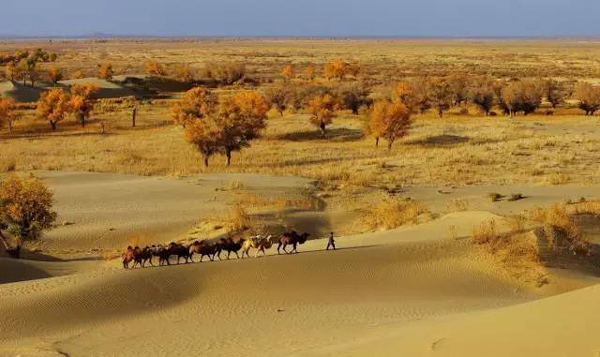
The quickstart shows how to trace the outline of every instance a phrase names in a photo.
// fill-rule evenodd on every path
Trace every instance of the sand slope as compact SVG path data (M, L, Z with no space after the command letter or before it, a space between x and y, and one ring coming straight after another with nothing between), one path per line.
M535 298L534 294L518 288L501 274L494 274L489 262L482 259L464 242L432 242L354 247L333 252L313 251L291 256L273 256L265 258L185 265L123 272L115 264L75 275L0 286L0 329L7 331L0 336L0 343L8 349L23 345L45 348L53 346L72 355L85 355L91 346L96 355L135 355L137 347L150 356L165 353L183 354L187 351L203 351L219 355L281 355L342 341L349 334L361 334L377 326L513 304ZM323 241L315 241L302 248L322 249ZM131 340L138 342L134 347L114 342Z
M277 256L274 248L267 257L179 265L123 271L118 260L107 261L84 259L51 262L0 260L0 356L138 356L205 354L223 356L341 355L476 356L568 356L593 355L598 347L595 336L600 290L597 286L561 295L553 294L598 283L598 277L571 275L566 278L554 278L542 290L513 279L500 265L466 240L474 226L490 219L502 220L500 216L483 210L450 213L430 222L383 232L338 237L339 250L326 252L324 240L313 240L299 247L300 254ZM179 180L103 174L46 172L42 175L55 191L60 219L74 223L57 228L44 241L49 251L123 246L131 234L146 234L152 242L177 236L202 216L224 208L231 199L231 193L221 189L234 181L254 190L294 190L311 184L310 180L252 175L209 175ZM538 196L560 197L548 188Z

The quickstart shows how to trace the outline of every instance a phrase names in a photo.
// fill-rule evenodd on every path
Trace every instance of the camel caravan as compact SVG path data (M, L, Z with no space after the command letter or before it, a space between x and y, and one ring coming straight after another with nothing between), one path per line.
M158 257L158 266L170 265L172 257L176 258L177 264L181 264L182 258L185 263L194 263L194 255L200 256L199 262L203 262L204 258L208 257L210 261L214 261L217 256L222 261L221 253L227 253L228 260L233 252L238 259L243 259L245 256L249 258L249 253L251 249L255 249L255 259L262 251L263 257L270 248L277 242L277 251L280 255L282 250L288 254L297 253L297 246L305 243L310 235L307 233L299 234L295 231L283 233L278 239L272 236L264 236L258 235L247 239L243 238L235 241L231 238L221 238L218 242L212 243L206 240L199 241L195 241L188 246L178 243L172 242L166 246L161 244L157 245L147 246L143 248L128 246L122 256L123 266L126 269L139 267L144 268L148 262L152 266L154 266L153 258ZM292 248L289 252L286 247L291 246ZM129 263L134 263L131 267Z

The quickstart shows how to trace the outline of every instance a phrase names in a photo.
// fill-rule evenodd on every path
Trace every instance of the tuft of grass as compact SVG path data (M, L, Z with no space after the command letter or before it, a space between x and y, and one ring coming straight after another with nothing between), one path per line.
M499 241L500 237L498 233L496 221L492 219L474 227L472 233L472 241L477 244L488 244L495 245Z
M550 176L547 178L548 182L549 183L553 185L561 185L569 183L571 180L570 176L566 174L562 173L558 173Z
M361 219L363 223L372 229L393 229L408 224L418 224L422 216L430 214L430 210L420 202L414 201L407 201L395 199L391 199L370 207L365 210Z

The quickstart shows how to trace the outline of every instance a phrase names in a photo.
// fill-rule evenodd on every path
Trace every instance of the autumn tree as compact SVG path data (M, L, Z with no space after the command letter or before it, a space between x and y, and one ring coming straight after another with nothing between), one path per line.
M184 134L187 141L196 147L203 157L204 165L208 167L210 157L219 152L220 148L219 141L220 130L217 118L214 114L218 103L217 98L213 93L200 87L196 87L185 93L180 103L172 108L173 120L184 128Z
M472 103L476 105L485 115L485 116L489 116L493 107L495 102L494 81L492 78L483 76L485 77L476 78L473 82L473 84L469 92L469 97Z
M585 115L594 115L596 111L600 110L600 87L591 84L586 82L581 82L576 85L573 97L579 101L579 108L585 111Z
M200 87L196 87L186 92L179 103L172 108L172 113L174 122L184 127L191 122L208 117L215 109L218 102L217 96L210 91Z
M46 120L50 123L52 130L56 130L57 127L57 123L64 119L70 108L69 102L70 100L69 96L59 89L57 89L42 93L37 103L37 117L42 120Z
M146 73L150 75L162 76L166 76L166 71L163 65L155 61L147 61L144 66Z
M110 62L105 62L103 63L98 65L98 76L103 79L110 80L112 79L114 75L114 71L113 66Z
M336 117L336 111L339 107L338 99L329 94L317 95L308 102L307 111L311 114L310 123L319 128L321 135L325 135L326 127L332 123L332 119Z
M282 71L281 74L285 79L287 81L291 80L294 77L295 73L294 67L290 64L289 64L285 66Z
M384 100L378 102L374 105L369 124L371 134L375 136L376 140L376 146L378 146L379 138L383 138L387 140L388 144L388 149L391 150L392 146L396 139L401 138L408 134L411 123L411 111L400 101L392 101Z
M442 118L445 111L451 107L453 98L453 94L450 86L448 82L443 79L439 78L432 81L429 86L428 95L432 105L436 110L439 117Z
M54 65L49 67L46 71L47 75L49 79L52 83L56 84L64 78L64 74L62 70L57 66Z
M565 99L565 89L563 83L553 79L549 79L543 82L543 87L544 95L549 103L550 103L553 109L555 110L557 106L563 103Z
M218 115L221 125L221 131L219 137L219 142L223 149L227 159L227 166L231 165L231 154L250 146L250 141L259 137L262 131L266 126L267 113L270 108L264 97L255 91L244 91L221 99L218 111Z
M526 115L535 112L542 102L542 89L539 84L540 83L530 80L526 80L522 81L516 81L503 88L501 98L502 99L501 106L504 110L508 114L512 117L517 113L522 112Z
M370 98L370 91L363 85L358 83L354 83L349 85L340 87L336 96L340 99L342 107L345 109L351 110L354 115L359 114L359 109L363 106L368 106L372 104L372 100Z
M230 85L237 82L241 80L245 77L246 71L246 66L242 63L207 63L204 68L203 73L205 77L211 78L220 82L226 85Z
M447 77L447 82L449 86L451 94L451 99L452 105L459 106L466 103L469 97L469 82L467 77L463 74L455 74Z
M76 84L71 87L71 94L69 102L69 110L75 114L79 119L81 126L84 127L85 125L85 120L88 119L91 112L93 108L93 104L91 100L92 95L99 91L100 88L98 86L91 83L82 84Z
M192 70L189 65L185 64L183 64L178 67L176 74L176 77L179 81L187 83L194 81L194 74Z
M13 124L17 117L16 104L14 100L9 98L0 98L0 124L6 125L8 129L9 133L12 133L13 128Z
M12 82L16 81L14 80L19 77L17 71L17 69L14 63L12 62L10 62L6 65L5 70L5 74L6 78Z
M291 95L291 91L285 86L275 86L277 87L269 88L265 93L265 98L272 108L274 108L283 118L283 115L288 106L290 99Z
M239 92L232 96L222 96L218 98L209 91L201 88L194 88L186 93L181 102L172 109L174 122L183 125L186 140L195 146L202 154L205 166L208 166L209 158L215 154L222 153L227 156L227 165L231 164L231 154L250 145L250 141L258 137L266 125L267 114L269 106L266 100L256 91Z
M53 199L53 194L42 181L33 176L23 178L13 175L3 179L0 183L0 239L7 251L15 252L14 257L19 259L20 249L23 242L35 240L39 238L44 230L50 229L57 217L56 212L52 211ZM8 239L12 239L16 246L11 247Z
M323 72L324 76L328 79L334 79L343 80L347 73L347 64L340 60L334 60L324 66Z

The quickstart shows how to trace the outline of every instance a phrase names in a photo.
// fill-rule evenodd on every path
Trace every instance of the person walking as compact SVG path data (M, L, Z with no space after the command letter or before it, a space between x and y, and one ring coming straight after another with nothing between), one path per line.
M329 250L331 246L334 249L332 250L336 250L335 242L334 237L334 233L332 232L331 231L327 246L326 250Z

